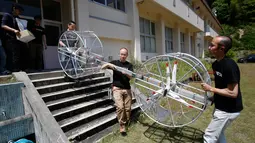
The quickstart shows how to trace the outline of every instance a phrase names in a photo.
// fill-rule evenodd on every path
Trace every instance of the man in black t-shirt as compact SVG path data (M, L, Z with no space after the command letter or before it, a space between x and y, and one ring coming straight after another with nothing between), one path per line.
M117 116L120 126L120 131L122 135L126 135L126 133L125 124L130 121L131 108L132 100L131 87L129 82L132 77L123 72L118 72L120 71L113 70L113 86L112 88L113 96L115 103L117 111ZM121 48L120 51L120 60L116 60L109 62L112 64L106 64L102 66L102 69L108 68L115 69L114 65L133 71L133 65L127 61L126 60L127 56L128 58L128 49L126 48Z
M34 17L34 23L29 26L28 29L28 30L32 32L35 37L35 39L30 42L29 45L29 50L30 68L33 70L37 70L39 71L43 69L43 48L47 49L46 39L45 34L45 30L41 25L41 17L42 16L38 15Z
M230 37L222 36L218 36L213 39L209 47L209 52L214 55L217 60L211 65L213 69L215 78L215 87L211 87L211 86L205 83L200 84L205 91L209 91L214 93L214 99L215 109L213 114L213 118L211 122L205 131L204 138L204 143L217 143L215 142L225 143L226 141L224 134L224 131L229 124L239 116L240 112L243 108L242 101L242 97L240 87L240 72L237 64L233 60L228 58L225 56L228 51L232 46L232 41Z

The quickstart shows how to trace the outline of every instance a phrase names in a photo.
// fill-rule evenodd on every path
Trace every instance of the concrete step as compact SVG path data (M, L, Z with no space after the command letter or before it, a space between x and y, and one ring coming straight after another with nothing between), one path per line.
M53 92L67 89L74 86L74 82L63 82L65 83L60 83L49 85L42 86L38 87L36 87L36 90L40 93L38 94L43 94Z
M42 79L56 77L64 76L64 74L63 70L59 70L55 71L44 72L34 73L29 73L28 75L30 79L31 80Z
M114 106L115 105L105 105L107 106L102 106L92 110L82 113L72 117L66 119L59 122L58 122L63 131L66 132L81 125L98 118L99 117L100 117L115 111L116 110Z
M36 87L50 85L60 83L66 82L65 81L65 77L63 76L59 76L61 77L54 77L50 78L38 79L32 80L32 82L34 85Z
M78 104L82 102L84 102L95 98L99 98L108 94L108 89L101 89L103 90L94 91L93 93L77 95L69 97L59 99L48 102L46 102L46 104L50 111L52 111L62 108L67 107L71 105Z
M112 112L116 111L116 109L113 102L111 103L113 104L104 105L88 111L77 115L63 120L59 122L59 124L64 132L66 132L72 129L88 122L94 120ZM135 98L132 99L132 104L136 103L135 102Z
M108 95L105 95L104 97L91 100L87 102L84 102L74 105L63 108L53 111L52 112L53 116L55 117L56 121L59 121L79 114L93 109L100 106L105 105L112 103L112 101L108 99Z
M73 129L68 131L65 133L70 141L77 140L75 141L80 141L84 140L88 137L99 132L100 131L104 130L104 129L117 123L117 117L115 112L112 112L112 113L102 116L101 117L94 120L85 124L79 126ZM132 106L132 110L135 110L139 108L140 107L136 104L133 104Z
M68 82L60 83L49 85L42 86L36 87L37 91L41 94L42 94L58 91L63 90L74 87L78 87L91 85L103 82L110 81L110 78L108 77L97 77L95 78L87 79L77 82Z
M105 76L105 73L103 72L96 72L98 73L93 73L86 75L84 75L84 76L74 80L72 79L69 80L73 81L77 81L77 80L81 81L87 79L96 78L97 77L101 77Z
M41 94L42 98L45 102L47 102L58 99L63 98L69 97L82 94L87 93L91 93L91 92L96 90L110 88L111 82L100 82L102 83L98 83L96 84L90 85L83 87L71 88L60 91L54 92L43 94Z

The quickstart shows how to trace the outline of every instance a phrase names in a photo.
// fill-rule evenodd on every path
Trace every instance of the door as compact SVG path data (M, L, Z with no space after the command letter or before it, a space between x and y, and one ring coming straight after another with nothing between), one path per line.
M61 24L48 22L45 22L44 27L45 25L45 32L47 43L47 48L48 49L44 50L44 61L45 69L60 69L60 66L58 58L58 45L59 37L61 33Z

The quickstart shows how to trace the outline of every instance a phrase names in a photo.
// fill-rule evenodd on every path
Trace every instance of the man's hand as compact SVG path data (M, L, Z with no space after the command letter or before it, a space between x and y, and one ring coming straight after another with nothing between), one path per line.
M17 30L12 31L19 37L21 36L20 32L21 31Z
M213 91L213 87L205 83L201 83L202 88L206 91L214 92Z
M101 69L105 69L109 68L113 70L117 69L116 68L116 66L110 63L105 63L107 64L102 65Z

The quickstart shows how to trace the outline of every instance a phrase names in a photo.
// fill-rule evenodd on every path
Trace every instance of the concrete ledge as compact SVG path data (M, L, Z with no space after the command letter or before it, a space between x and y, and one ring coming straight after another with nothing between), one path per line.
M23 88L22 89L24 106L25 108L25 114L32 114L34 122L35 133L36 137L36 141L42 143L65 143L69 142L69 141L64 133L54 118L44 102L26 73L22 72L16 72L18 73L14 73L14 75L18 81L20 81L24 83L25 87Z

